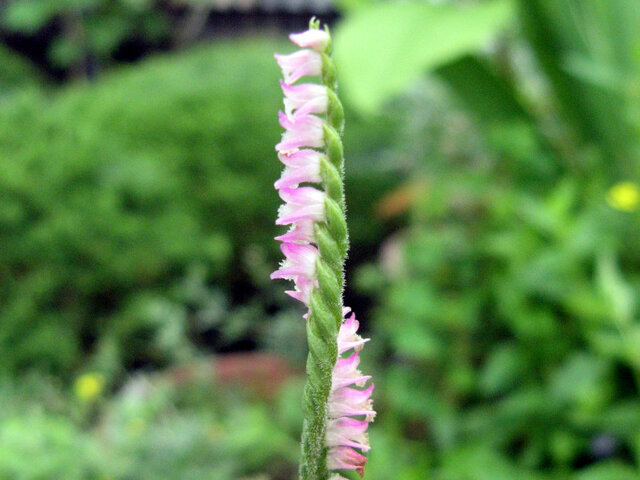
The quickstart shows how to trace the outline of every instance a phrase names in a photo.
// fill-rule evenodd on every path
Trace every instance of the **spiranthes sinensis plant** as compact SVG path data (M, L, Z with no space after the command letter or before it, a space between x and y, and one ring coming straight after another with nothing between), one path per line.
M331 38L327 28L321 29L318 21L312 18L308 31L290 35L290 39L301 49L289 55L274 55L283 73L284 112L279 112L280 125L286 130L275 149L284 169L275 186L283 202L275 224L289 226L288 232L278 237L285 260L271 278L293 280L295 289L285 292L309 308L305 316L309 352L306 366L307 378L303 400L304 418L300 480L344 480L339 470L356 470L362 477L367 458L363 454L370 450L367 432L368 423L375 417L371 397L374 384L366 385L370 378L358 370L359 352L367 340L357 335L358 323L350 308L343 306L344 266L348 245L343 181L344 165L342 138L344 114L337 95L336 71L331 55ZM297 83L304 77L317 77L319 83Z

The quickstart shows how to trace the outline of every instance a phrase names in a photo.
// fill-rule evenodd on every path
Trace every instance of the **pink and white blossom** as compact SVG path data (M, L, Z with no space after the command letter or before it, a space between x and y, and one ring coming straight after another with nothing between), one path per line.
M304 32L292 34L289 37L292 42L302 48L311 48L319 52L324 51L329 43L330 37L327 31L318 29L310 29Z
M314 226L314 221L299 221L292 225L291 229L285 234L275 237L275 240L292 243L310 243L315 241Z
M317 76L321 74L322 70L322 58L320 54L313 50L305 49L286 55L275 55L275 59L282 70L285 84L293 84L299 79L305 76Z
M299 244L286 242L281 245L281 250L285 256L285 260L281 264L280 269L272 273L270 279L285 279L294 280L296 289L292 291L286 291L285 293L302 302L308 304L311 292L317 283L316 276L316 264L318 257L318 251L315 246L307 244Z
M279 180L274 183L274 187L278 190L284 188L296 187L302 183L319 183L322 179L320 175L320 171L319 166L310 164L296 169L286 168L283 171Z
M289 117L295 109L296 110L304 106L307 112L317 114L327 113L328 101L327 88L323 85L308 83L297 85L290 85L282 81L280 81L284 95L284 102L285 112Z
M324 156L323 154L317 151L309 149L297 150L278 153L278 157L285 166L285 168L280 178L275 182L274 187L278 190L282 188L293 188L303 183L320 183L322 180L320 167L320 163Z
M351 447L342 446L330 449L327 463L329 470L355 470L359 473L361 477L364 475L364 471L367 459L365 456L359 453Z
M360 449L365 452L370 449L367 433L368 424L368 420L359 420L348 417L345 417L332 421L328 427L327 434L327 447L347 446Z
M350 357L339 357L334 367L332 381L332 389L337 390L347 386L354 385L360 387L364 386L367 380L371 378L370 376L362 375L358 368L360 360L359 355L355 351Z
M285 130L281 142L277 144L275 148L279 152L290 152L305 147L319 148L324 146L324 128L325 120L309 113L306 109L301 108L288 117L284 112L279 112L279 118L280 124Z
M356 352L360 351L364 344L370 339L364 339L357 334L359 323L356 319L354 313L350 317L345 319L339 331L338 342L338 354L341 354L350 349L355 349ZM343 313L344 317L350 312L350 308L347 307Z
M300 222L310 221L315 222L323 221L325 217L325 201L326 195L324 191L316 189L312 187L300 187L296 188L281 188L279 191L280 196L285 203L280 207L276 225L288 225Z
M337 344L339 355L333 370L331 390L329 396L328 412L329 420L326 436L326 444L329 449L328 454L328 468L333 469L349 469L356 470L362 477L367 458L358 451L367 452L370 448L367 433L368 424L374 419L376 413L373 409L371 397L374 385L363 388L370 377L363 375L358 368L360 360L358 353L368 339L363 339L356 333L359 325L353 313L341 325L338 335ZM350 309L346 307L343 311L344 316L349 315ZM350 355L344 357L340 354L353 350Z
M319 170L320 160L325 157L322 153L315 150L307 149L302 150L296 150L288 152L279 152L278 155L279 160L287 167L294 169L295 168L302 168L309 165L314 165Z

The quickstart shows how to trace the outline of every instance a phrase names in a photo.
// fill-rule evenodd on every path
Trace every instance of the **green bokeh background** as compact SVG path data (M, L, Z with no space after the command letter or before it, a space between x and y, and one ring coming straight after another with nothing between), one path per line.
M640 474L640 178L640 5L634 0L522 0L381 2L346 0L333 4L339 18L330 15L346 117L346 189L351 242L345 299L354 309L368 338L361 369L374 376L377 419L370 429L372 447L365 477L372 480L632 480ZM285 33L306 28L307 15L218 12L215 2L183 1L178 8L147 0L39 1L13 0L0 7L0 478L12 480L292 480L297 477L305 342L302 311L269 276L280 260L274 222L279 201L273 185L281 170L273 148L281 136L276 115L282 100L273 53L293 51ZM251 18L237 33L224 23Z

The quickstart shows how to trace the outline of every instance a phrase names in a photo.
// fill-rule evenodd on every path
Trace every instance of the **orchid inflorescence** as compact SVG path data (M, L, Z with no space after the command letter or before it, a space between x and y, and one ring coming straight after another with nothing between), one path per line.
M343 110L336 94L335 68L331 56L331 38L327 28L320 30L318 20L312 19L308 31L290 35L290 40L302 49L288 55L274 55L283 73L284 112L279 112L280 125L285 129L281 142L276 145L278 157L285 167L275 187L284 203L280 208L276 224L290 226L289 232L278 236L285 259L271 279L293 279L294 289L285 292L309 308L305 315L309 348L307 364L307 381L304 394L304 419L300 475L302 480L335 480L345 479L336 470L356 470L362 477L367 458L362 454L370 450L366 427L375 418L371 397L373 385L365 387L370 378L358 370L359 352L366 341L357 334L358 322L349 308L343 306L344 273L343 268L348 246L343 187L343 152L342 148ZM295 83L303 77L321 77L322 83Z

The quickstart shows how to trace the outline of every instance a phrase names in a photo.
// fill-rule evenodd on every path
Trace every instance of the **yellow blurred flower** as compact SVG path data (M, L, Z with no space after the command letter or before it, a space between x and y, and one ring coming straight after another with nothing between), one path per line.
M105 379L103 375L94 372L84 374L77 378L74 384L74 391L77 397L83 401L88 402L92 402L101 394L105 384Z
M609 190L606 198L607 202L611 207L622 211L631 212L636 210L640 204L640 189L636 183L630 182L620 182L615 185Z

